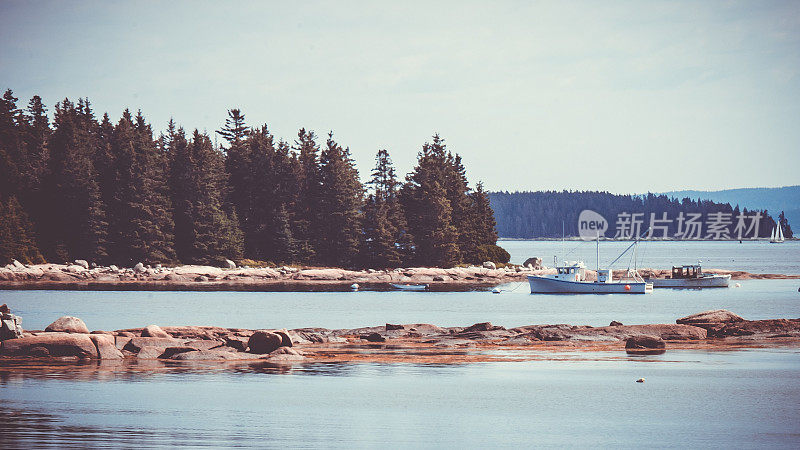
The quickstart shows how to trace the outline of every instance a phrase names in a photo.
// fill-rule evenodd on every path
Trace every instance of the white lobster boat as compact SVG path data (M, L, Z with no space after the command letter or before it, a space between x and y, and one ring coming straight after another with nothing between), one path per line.
M728 287L731 278L731 274L717 274L703 273L701 266L698 264L696 265L673 266L671 276L664 278L647 278L646 281L652 282L654 287L659 288L699 288L722 287Z
M639 294L652 293L653 285L640 277L635 270L629 271L630 280L614 280L612 269L597 270L597 281L586 281L586 268L583 262L566 263L562 266L556 266L556 275L528 275L528 279L532 293L599 294ZM610 264L610 266L620 259L624 254L638 243L638 238ZM597 258L599 267L599 235L597 241Z

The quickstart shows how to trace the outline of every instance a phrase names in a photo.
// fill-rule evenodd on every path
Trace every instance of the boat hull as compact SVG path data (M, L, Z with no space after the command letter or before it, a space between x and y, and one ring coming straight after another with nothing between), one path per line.
M657 278L646 279L646 281L651 282L655 288L700 288L723 287L728 287L731 277L730 273L725 275L715 275L706 277L685 279Z
M424 291L428 289L428 285L409 285L391 284L391 286L395 288L395 289L409 291Z
M531 288L531 293L552 293L575 294L643 294L652 292L652 284L645 282L613 282L609 283L587 282L560 280L545 277L535 276L528 276L528 280Z

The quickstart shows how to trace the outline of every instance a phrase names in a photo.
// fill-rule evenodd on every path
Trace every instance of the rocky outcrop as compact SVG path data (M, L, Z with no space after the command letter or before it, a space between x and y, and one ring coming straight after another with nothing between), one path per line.
M690 315L676 320L676 324L684 324L699 327L706 329L710 336L722 336L726 333L722 331L728 324L744 322L743 318L727 310L721 309L717 310L712 310Z
M172 337L163 330L163 329L156 325L149 325L143 329L140 336L144 337L167 338Z
M46 327L45 331L50 332L80 333L88 334L89 331L85 323L80 318L69 316L63 316L58 319Z
M0 347L0 355L7 356L63 357L98 358L98 351L91 337L97 335L69 333L57 333L53 332L7 340L3 341Z
M249 352L259 354L264 354L269 353L281 347L283 340L281 336L275 333L267 331L257 331L248 339L248 344Z
M10 313L10 310L6 304L0 305L0 341L22 337L23 333L22 324L22 318Z
M627 353L644 353L648 354L659 353L663 353L666 348L666 344L664 340L659 337L646 335L636 335L627 339L625 343L625 348Z

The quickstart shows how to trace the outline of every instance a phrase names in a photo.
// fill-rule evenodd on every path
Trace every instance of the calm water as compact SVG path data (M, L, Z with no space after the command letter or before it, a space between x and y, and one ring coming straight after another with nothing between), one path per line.
M701 260L703 267L745 271L755 273L800 274L800 241L789 241L779 244L772 244L762 241L744 241L740 244L735 241L644 241L637 246L637 267L649 267L663 269L668 269L675 265L694 264ZM545 265L552 266L554 254L559 260L583 260L589 268L594 268L596 263L596 246L595 242L573 241L554 241L502 240L497 243L511 253L511 263L520 264L530 257L542 257ZM600 267L607 265L629 246L630 242L609 242L600 242ZM633 265L629 253L614 265L613 269L623 269Z
M386 364L305 364L282 369L268 366L247 365L224 369L183 369L149 374L101 367L0 370L0 447L84 446L166 447L178 445L221 447L438 447L453 448L554 446L561 447L628 447L797 448L800 443L800 358L796 349L723 352L670 351L657 357L628 357L610 353L550 355L547 360L509 363L480 363L458 366ZM634 382L638 377L647 377L644 384Z
M0 448L67 447L168 447L178 445L221 447L519 447L523 446L592 447L800 447L800 353L797 348L707 352L671 350L659 356L629 357L621 353L545 353L536 361L449 365L309 363L283 367L257 364L138 366L134 363L92 363L83 365L0 367ZM464 292L150 292L0 291L0 300L22 316L25 329L40 329L65 313L81 317L91 329L117 329L151 324L170 325L200 324L250 328L307 327L346 328L394 323L426 322L449 327L488 321L508 327L539 323L607 325L612 319L631 324L665 322L706 309L727 308L749 319L800 317L800 280L751 280L736 288L697 291L657 290L651 295L562 296L530 294L526 283L509 283L499 295L484 290ZM654 243L639 252L648 266L665 267L698 259L748 261L747 267L709 263L705 265L761 272L800 273L800 253L796 244ZM516 263L530 256L545 256L561 243L504 241ZM590 243L586 262L593 261L594 248ZM644 385L633 381L646 376Z

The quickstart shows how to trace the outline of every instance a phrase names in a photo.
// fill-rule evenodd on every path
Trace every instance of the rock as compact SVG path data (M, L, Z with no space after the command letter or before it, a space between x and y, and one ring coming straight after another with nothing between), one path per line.
M133 353L137 353L148 347L153 347L159 349L161 352L168 347L183 346L185 341L180 339L168 338L144 337L132 337L127 341L123 347L123 350L129 351ZM118 339L128 339L126 338L122 338L118 336Z
M230 260L231 259L226 259L224 262L223 268L231 269L235 269L237 267L234 261Z
M89 337L94 344L97 350L98 358L103 359L122 359L123 355L119 349L115 346L115 338L113 335L101 334L91 334Z
M88 261L80 259L74 261L76 265L78 265L84 268L85 269L89 269L89 265Z
M403 330L405 326L397 324L392 324L386 323L385 327L386 331L399 330Z
M263 354L270 353L281 346L283 340L281 336L275 333L267 331L257 331L248 339L248 344L249 352L259 354Z
M185 342L184 346L192 348L198 350L208 350L215 349L220 347L225 346L225 341L219 340L194 340L194 341Z
M647 353L645 354L662 353L665 351L666 347L664 340L659 337L646 335L636 335L638 336L633 336L627 339L625 344L626 352L631 353Z
M638 383L643 383L645 382L645 378L643 377L638 379L635 381Z
M14 260L13 259L12 264L15 269L24 269L25 267L24 265L17 260Z
M143 329L141 333L142 337L168 338L172 337L164 331L157 325L149 325Z
M163 353L166 348L151 346L147 346L149 347L144 347L139 350L136 354L136 358L141 359L158 359Z
M143 263L139 262L141 263L137 263L133 268L134 271L137 272L142 273L146 271L146 269Z
M23 330L21 325L22 321L21 317L8 313L2 313L0 316L0 341L19 338L23 336Z
M440 282L441 282L445 281L445 277L441 275L437 275L433 277L433 281Z
M197 360L230 360L241 359L243 357L234 352L214 350L197 350L199 351L194 351L179 353L169 359L182 361Z
M64 270L69 273L82 273L86 270L83 266L75 264L74 264L66 267Z
M205 282L209 281L209 278L206 276L202 275L195 277L194 281L199 282Z
M225 345L234 349L240 352L245 352L248 347L249 338L241 336L228 336L224 338Z
M271 362L278 362L299 361L305 359L305 357L295 350L291 348L285 347L281 347L270 353L268 357L265 359Z
M387 340L377 332L371 332L373 333L369 333L361 335L360 338L367 341L372 342L384 342Z
M6 303L0 305L0 314L10 314L10 310Z
M483 323L477 323L469 327L465 328L462 332L486 331L505 330L505 328L500 326L494 326L489 322L485 322Z
M2 341L0 348L0 354L6 356L35 356L39 357L46 356L61 357L72 356L82 358L98 358L98 351L89 334L59 333L53 332Z
M198 351L200 350L195 348L189 347L182 347L167 347L158 357L163 359L167 359L171 358L175 355L188 352Z
M109 268L111 271L118 272L119 270L118 266L112 264L112 265L109 266Z
M80 318L69 316L63 316L58 319L47 327L44 331L51 332L82 333L88 334L89 331L85 323Z
M286 330L280 330L273 332L276 334L280 336L281 338L281 346L284 347L292 347L293 345L291 338Z
M711 310L687 316L676 320L677 324L695 325L700 326L700 324L714 324L738 322L744 322L743 318L727 310L720 309L718 310Z
M616 321L611 321L611 322L609 326L622 326L624 325L620 322Z
M496 269L496 265L495 263L490 261L487 261L483 263L482 267L488 269L492 269L492 270Z
M531 257L533 258L528 258L522 265L531 269L536 270L541 269L542 267L542 259L537 257Z

